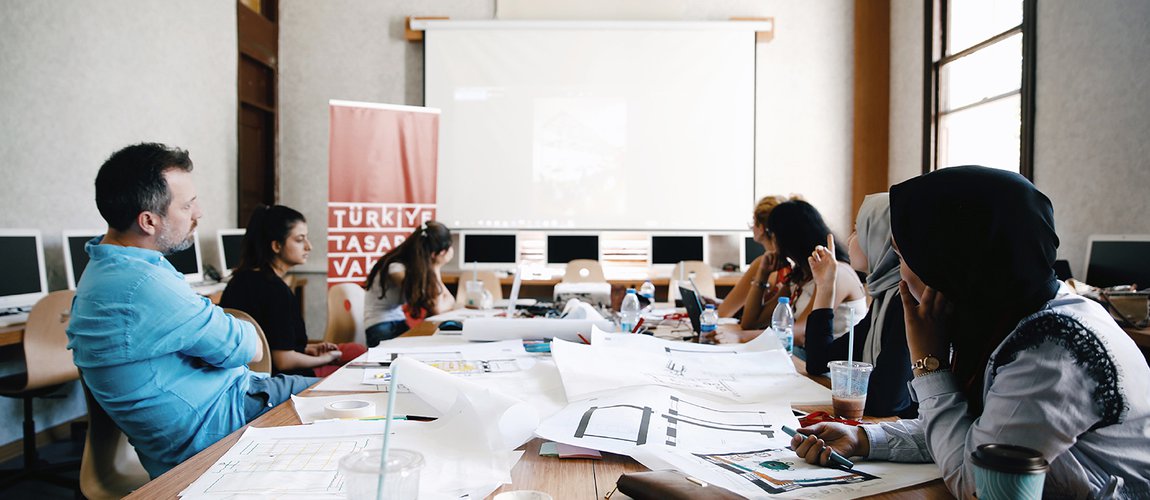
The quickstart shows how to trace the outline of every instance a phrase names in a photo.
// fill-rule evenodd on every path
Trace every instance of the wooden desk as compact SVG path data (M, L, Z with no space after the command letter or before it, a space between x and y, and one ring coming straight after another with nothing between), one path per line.
M24 331L24 324L19 324L0 327L0 347L21 344Z
M625 473L648 470L644 466L627 456L605 453L602 460L580 459L559 459L551 457L542 457L538 453L542 440L535 438L519 448L525 452L522 459L511 469L512 483L500 487L495 493L527 489L547 492L558 500L577 499L601 499L614 488L618 478ZM246 426L229 435L126 497L133 499L174 498L229 450L239 439ZM868 497L873 499L892 500L931 498L952 498L941 480L934 481ZM301 423L289 399L249 424L255 427L268 427L297 425ZM802 411L830 411L830 406L804 406L795 406ZM330 395L347 393L318 392L308 390L305 395ZM795 358L796 367L805 375L805 364ZM816 381L829 386L828 377L811 377ZM624 499L629 498L616 492L611 499ZM874 422L885 419L867 419Z

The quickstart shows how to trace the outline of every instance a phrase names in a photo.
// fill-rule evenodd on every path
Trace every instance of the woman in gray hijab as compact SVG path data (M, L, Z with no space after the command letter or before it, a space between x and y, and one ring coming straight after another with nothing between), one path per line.
M867 195L860 207L854 230L848 239L848 251L852 268L866 274L866 288L872 301L867 314L858 324L855 331L855 359L873 364L864 414L870 416L897 416L908 418L917 416L917 404L911 399L907 384L913 377L907 344L903 310L898 287L900 272L898 256L892 249L889 213L889 197L887 193ZM828 247L818 246L809 259L816 286L816 294L807 325L807 372L811 374L827 373L827 361L847 359L849 336L833 339L834 310L829 307L833 303L836 278L833 241L828 239Z

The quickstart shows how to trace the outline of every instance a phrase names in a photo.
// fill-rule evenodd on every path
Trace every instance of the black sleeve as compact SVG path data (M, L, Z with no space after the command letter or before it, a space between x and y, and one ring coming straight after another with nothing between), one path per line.
M875 417L898 416L904 418L915 418L918 413L918 405L911 399L908 383L913 377L904 321L902 302L898 294L890 295L891 303L886 311L881 342L881 350L870 378L865 411L866 415ZM877 307L872 306L871 311L876 311Z
M806 370L809 375L820 375L829 372L827 364L830 360L833 341L833 333L834 313L832 308L814 309L807 317L805 330Z

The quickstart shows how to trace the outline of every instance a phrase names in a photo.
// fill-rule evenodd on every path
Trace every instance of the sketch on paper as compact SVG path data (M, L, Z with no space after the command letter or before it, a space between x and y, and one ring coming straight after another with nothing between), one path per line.
M646 443L653 411L650 407L623 404L600 407L593 406L584 412L574 433L574 437L578 438L591 437L619 440L641 445Z
M717 433L736 433L730 437L734 440L745 439L746 433L762 435L768 439L774 438L776 427L768 421L767 412L760 410L720 410L682 399L677 396L671 396L667 412L661 416L667 421L666 446L677 446L681 439L691 440L696 430L688 426L700 427L708 432L699 438L714 440ZM725 440L724 436L716 439ZM744 433L740 437L738 433Z
M714 466L734 474L742 480L770 494L783 493L801 488L851 484L878 479L879 477L856 470L850 471L808 464L791 450L786 448L777 448L738 453L708 454L695 454L695 456Z
M368 436L347 436L335 439L295 439L285 438L262 441L251 440L239 443L243 446L232 459L219 461L211 467L208 472L217 475L214 481L205 487L204 494L239 494L273 490L286 484L294 484L303 489L292 490L299 493L320 494L338 494L343 491L343 478L338 472L338 460L348 454L365 449L371 440Z

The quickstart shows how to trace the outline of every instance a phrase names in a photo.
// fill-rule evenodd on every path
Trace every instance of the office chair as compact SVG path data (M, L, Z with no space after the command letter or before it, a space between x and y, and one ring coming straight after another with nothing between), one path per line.
M680 286L690 287L692 279L697 288L696 293L703 297L716 297L716 292L714 275L709 265L702 261L681 261L675 265L670 276L668 296L668 301L673 303L681 299L679 291Z
M343 283L332 286L328 291L328 310L324 341L338 344L353 342L366 345L364 318L364 310L365 290L357 284L351 283Z
M247 322L253 325L259 337L263 352L263 356L260 361L252 362L248 364L250 370L265 373L272 373L272 362L270 348L265 334L259 324L247 313L237 309L229 308L224 308L224 312L231 315L237 319Z
M85 443L80 471L80 490L88 500L119 500L149 481L149 475L143 467L134 448L116 424L93 397L81 378L86 404L88 410L89 428Z
M24 465L22 469L3 471L0 481L0 489L27 479L40 480L75 489L78 485L76 481L56 474L62 471L73 470L79 466L79 460L70 460L62 463L50 464L40 460L37 449L33 402L35 397L48 397L66 383L79 379L79 372L72 359L72 354L67 348L68 339L66 333L74 291L60 290L49 294L38 301L30 312L24 331L22 346L26 368L24 372L0 378L0 395L22 399L24 403L23 444Z
M567 283L592 282L607 282L601 263L599 261L590 259L578 259L568 262L562 282Z

